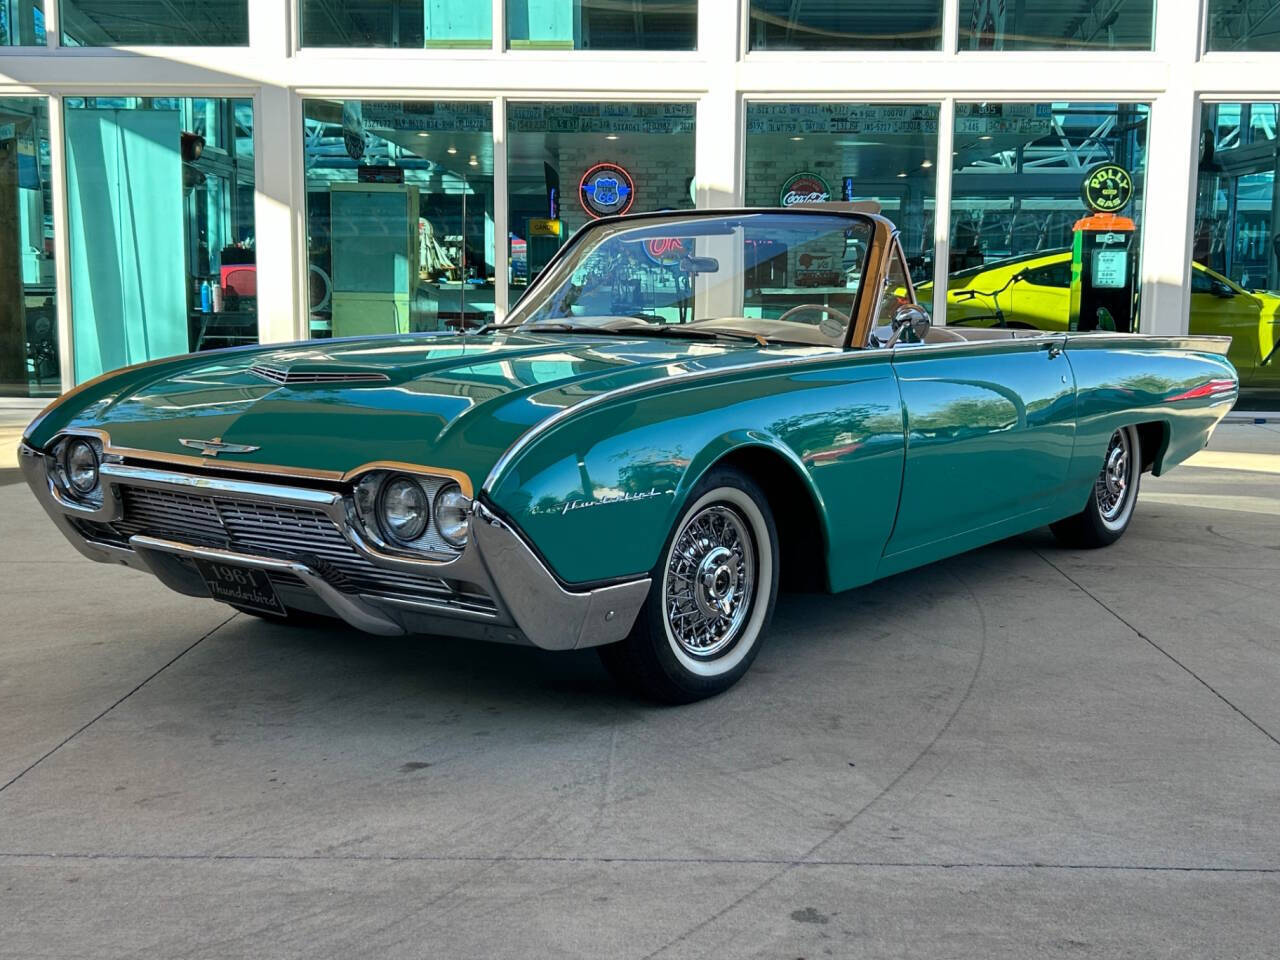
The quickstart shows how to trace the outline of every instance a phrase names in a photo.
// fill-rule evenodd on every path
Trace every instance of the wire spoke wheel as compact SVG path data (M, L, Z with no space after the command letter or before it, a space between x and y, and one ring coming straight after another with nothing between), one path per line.
M712 659L727 652L741 636L743 626L752 607L758 580L756 551L746 518L724 503L706 507L690 517L675 538L664 574L662 605L670 635L687 655L703 660Z
M1095 482L1095 493L1099 511L1104 522L1115 523L1126 507L1134 452L1132 448L1129 429L1120 429L1112 435L1100 474Z

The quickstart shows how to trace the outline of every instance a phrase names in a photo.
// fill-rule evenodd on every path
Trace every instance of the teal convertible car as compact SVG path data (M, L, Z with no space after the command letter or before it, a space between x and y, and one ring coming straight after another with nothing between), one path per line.
M565 650L596 646L614 676L655 698L686 702L723 691L743 675L761 648L781 583L839 592L1048 523L1071 545L1102 546L1116 540L1131 522L1142 472L1162 473L1201 448L1237 397L1238 377L1225 356L1228 339L934 328L915 299L892 223L851 209L818 207L659 214L600 219L578 233L548 265L502 324L464 333L385 336L261 346L171 358L121 370L80 386L46 409L27 429L19 456L28 482L60 531L88 558L147 570L173 589L288 623L320 613L374 634L442 634Z

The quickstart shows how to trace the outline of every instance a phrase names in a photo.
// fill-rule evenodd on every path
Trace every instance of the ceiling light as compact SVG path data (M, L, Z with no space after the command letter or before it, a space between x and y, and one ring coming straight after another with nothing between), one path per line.
M416 135L421 138L429 137L429 133L424 131L419 131Z
M606 140L615 141L619 139L619 136L615 134L608 134L605 138Z
M471 155L469 161L469 165L473 167L478 166L478 160L476 155Z
M993 139L991 135L981 135L978 140L985 141L989 141Z
M802 136L792 136L789 140L796 141L801 141L805 138Z
M902 171L896 176L899 178L905 178L909 175L905 172L907 171Z
M921 166L923 168L930 168L933 166L933 162L927 158L922 161Z
M456 155L458 151L455 146L451 146L447 148L447 153L451 155Z

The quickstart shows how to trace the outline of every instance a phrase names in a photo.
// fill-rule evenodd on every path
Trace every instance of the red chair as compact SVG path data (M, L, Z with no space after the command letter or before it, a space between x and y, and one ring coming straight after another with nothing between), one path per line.
M236 265L222 265L220 275L221 285L225 294L229 296L233 295L242 298L256 298L256 264L238 264Z

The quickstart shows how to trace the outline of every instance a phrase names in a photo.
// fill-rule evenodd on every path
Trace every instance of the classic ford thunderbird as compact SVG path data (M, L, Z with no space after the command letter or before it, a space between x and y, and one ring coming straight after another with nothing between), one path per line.
M29 425L19 452L26 478L57 527L88 558L147 570L173 589L287 623L321 614L373 634L440 634L566 650L594 646L618 680L660 700L689 701L722 691L741 678L762 646L780 584L838 592L1046 524L1069 545L1097 548L1117 540L1132 520L1142 472L1162 473L1201 448L1238 395L1237 374L1225 357L1228 339L934 327L917 304L893 224L877 215L816 205L806 209L669 213L600 219L577 233L550 262L501 324L464 332L380 336L242 348L160 360L110 373L65 395Z

